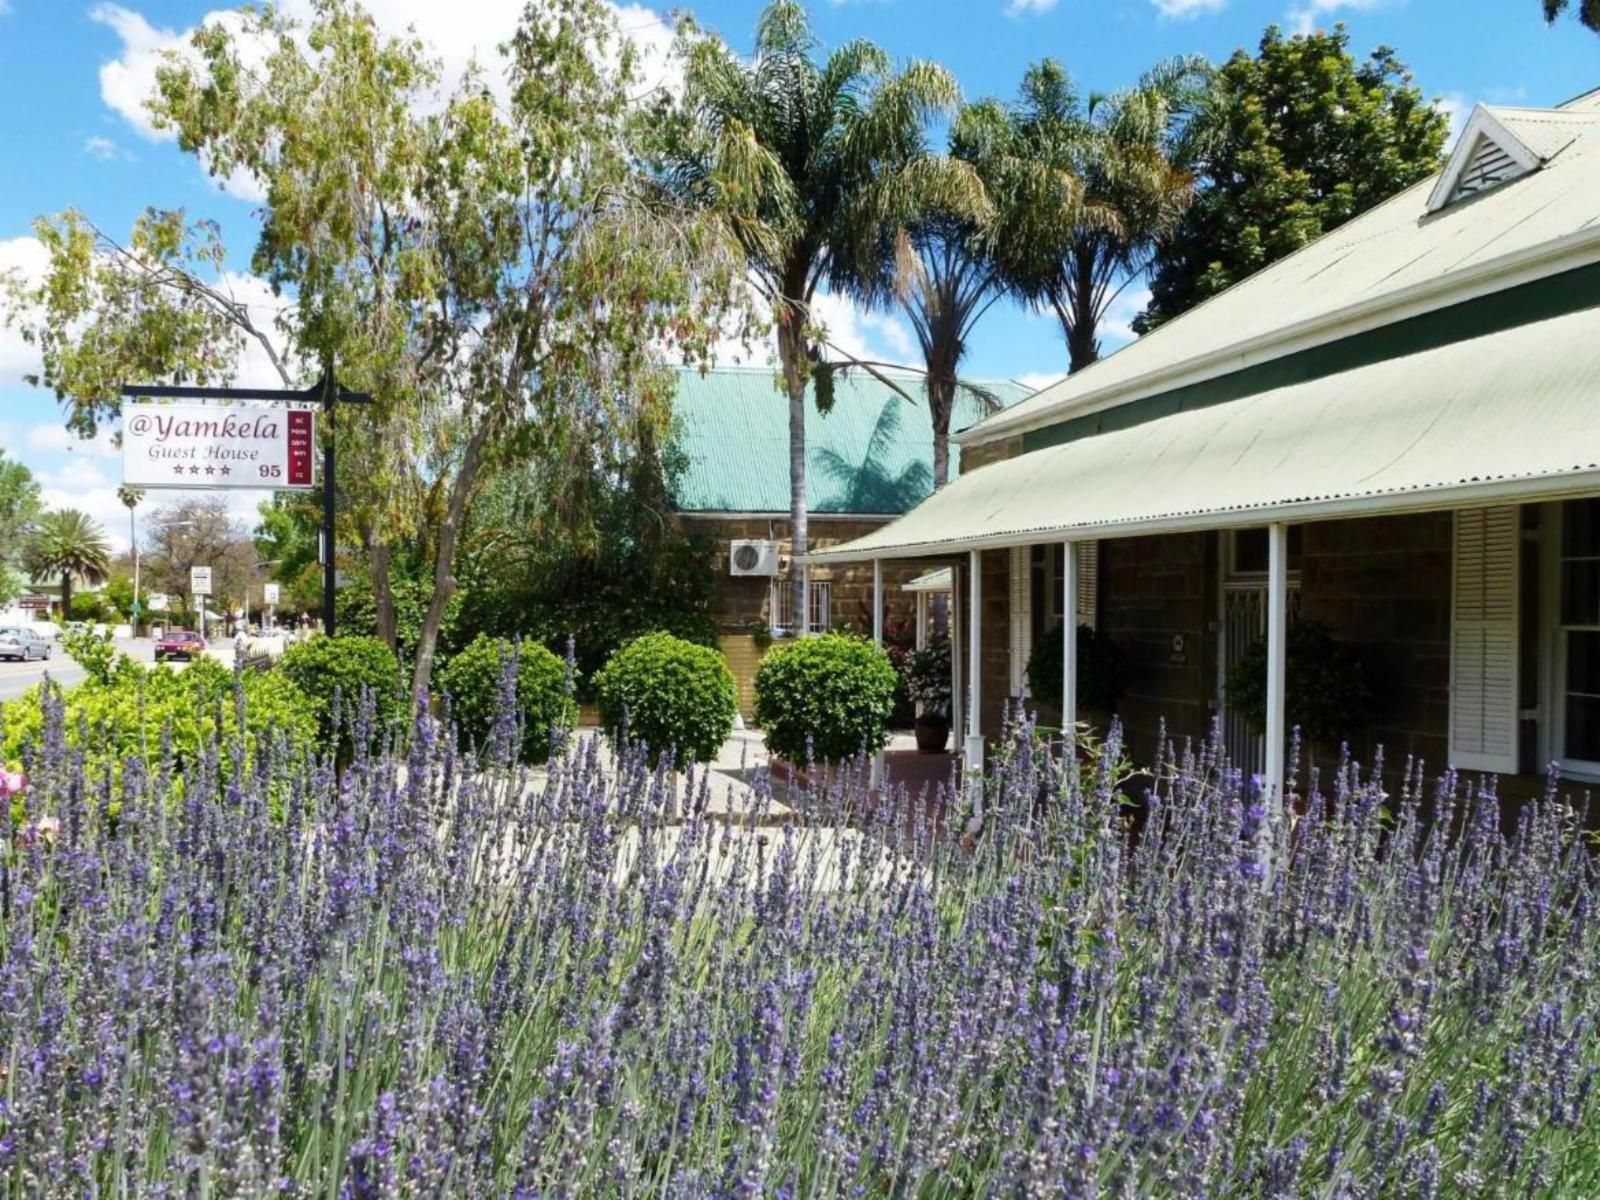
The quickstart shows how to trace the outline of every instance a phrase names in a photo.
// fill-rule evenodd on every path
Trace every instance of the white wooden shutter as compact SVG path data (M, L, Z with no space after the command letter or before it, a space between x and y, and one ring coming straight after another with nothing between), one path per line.
M1020 697L1026 694L1026 667L1032 648L1032 547L1013 547L1010 553L1010 686L1012 695Z
M1519 513L1515 505L1494 508L1458 511L1455 516L1450 678L1450 764L1465 769L1512 773L1517 770L1518 616Z
M1077 594L1075 599L1076 625L1096 628L1098 587L1098 541L1085 541L1077 543L1078 563Z

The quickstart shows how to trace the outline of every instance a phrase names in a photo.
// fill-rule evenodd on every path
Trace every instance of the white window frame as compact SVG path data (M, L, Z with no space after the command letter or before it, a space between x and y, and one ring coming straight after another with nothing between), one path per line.
M1600 761L1571 758L1564 753L1566 726L1567 632L1600 632L1600 624L1565 625L1561 622L1563 507L1562 500L1544 505L1540 525L1541 542L1540 627L1537 642L1543 719L1538 724L1541 763L1538 772L1544 774L1553 761L1564 778L1582 782L1600 782ZM1600 497L1582 497L1588 499L1600 502Z
M809 603L811 619L806 633L813 634L828 632L832 628L831 581L813 579L809 584ZM770 593L771 630L776 635L788 636L798 632L791 628L790 607L792 600L791 580L774 576Z

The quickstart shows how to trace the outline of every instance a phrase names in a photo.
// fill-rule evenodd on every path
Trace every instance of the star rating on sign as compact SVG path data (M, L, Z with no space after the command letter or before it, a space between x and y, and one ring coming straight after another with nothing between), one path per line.
M227 477L231 472L231 468L225 465L220 468L220 474Z
M205 472L208 476L215 474L215 468L208 464L205 468Z
M189 469L189 473L192 475L198 475L200 472L200 468L197 466L191 466Z
M184 468L181 464L174 467L174 471L176 475L181 476L184 474Z

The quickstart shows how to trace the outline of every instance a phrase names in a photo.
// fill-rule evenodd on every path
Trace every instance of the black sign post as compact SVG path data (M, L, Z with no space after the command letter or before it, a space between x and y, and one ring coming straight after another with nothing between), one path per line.
M336 404L368 404L371 399L369 394L350 391L338 385L332 371L328 368L315 384L305 390L152 385L126 385L120 390L125 397L143 399L170 399L307 404L320 403L326 418L322 487L323 497L323 527L320 553L323 570L323 628L327 635L334 636L336 579L335 554L335 444L334 413Z

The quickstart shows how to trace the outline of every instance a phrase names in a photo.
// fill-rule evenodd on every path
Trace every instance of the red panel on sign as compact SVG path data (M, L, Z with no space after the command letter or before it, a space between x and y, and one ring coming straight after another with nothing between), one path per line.
M287 472L289 486L310 486L313 482L314 414L309 410L291 410L288 414L288 457Z

